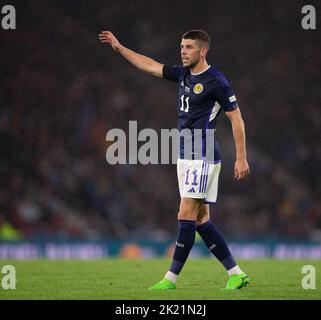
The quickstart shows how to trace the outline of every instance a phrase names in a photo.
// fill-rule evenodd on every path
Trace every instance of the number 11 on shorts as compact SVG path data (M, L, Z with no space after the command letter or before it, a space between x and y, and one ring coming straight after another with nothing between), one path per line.
M194 177L193 181L191 185L193 186L197 186L197 170L195 170L191 173L193 174L193 179ZM186 175L185 184L185 185L189 185L190 183L189 184L189 179L190 169L188 169L185 174Z

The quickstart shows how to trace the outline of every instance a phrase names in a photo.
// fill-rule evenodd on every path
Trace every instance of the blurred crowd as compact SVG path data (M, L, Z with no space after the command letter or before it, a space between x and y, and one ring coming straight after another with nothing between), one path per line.
M189 29L199 27L206 29L213 38L213 46L207 61L217 67L232 80L246 125L248 154L252 174L242 183L232 179L235 156L231 127L223 113L216 128L223 155L223 165L220 179L218 203L211 209L213 219L229 239L258 239L269 238L321 240L320 160L321 152L318 143L321 119L320 106L321 64L320 43L316 33L299 30L300 7L280 5L275 9L271 4L248 2L252 14L249 20L240 3L228 10L222 3L206 1L207 7L197 17L193 4L186 4L183 19L176 19L181 12L178 3L161 9L159 1L114 3L83 1L29 1L17 8L23 10L16 31L0 31L0 72L1 76L0 97L0 239L93 239L149 236L160 239L176 234L179 199L175 165L108 165L105 155L108 144L105 140L107 131L113 128L128 130L128 120L137 120L139 129L150 128L157 130L176 127L176 88L174 84L151 77L136 70L109 48L98 42L98 32L108 27L129 47L167 64L179 64L179 43L181 34Z

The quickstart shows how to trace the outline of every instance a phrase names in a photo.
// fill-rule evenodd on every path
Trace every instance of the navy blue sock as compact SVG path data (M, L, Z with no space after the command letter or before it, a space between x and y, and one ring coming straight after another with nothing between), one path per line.
M179 228L179 232L178 236L171 266L169 270L175 274L179 274L183 267L193 246L195 238L196 222L188 220L178 220Z
M226 242L221 234L212 222L210 220L197 226L196 230L199 234L209 249L212 253L224 266L228 270L229 270L237 265L230 251Z

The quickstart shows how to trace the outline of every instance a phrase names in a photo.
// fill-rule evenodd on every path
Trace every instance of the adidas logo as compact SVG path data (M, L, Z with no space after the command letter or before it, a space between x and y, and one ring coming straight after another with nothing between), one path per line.
M189 190L188 191L188 192L195 193L195 189L193 187Z

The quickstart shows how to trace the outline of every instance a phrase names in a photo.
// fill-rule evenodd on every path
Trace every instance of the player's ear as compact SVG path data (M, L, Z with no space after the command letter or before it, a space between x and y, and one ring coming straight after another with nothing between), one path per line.
M208 49L209 48L203 47L202 46L201 51L200 53L202 57L205 57L208 51Z

